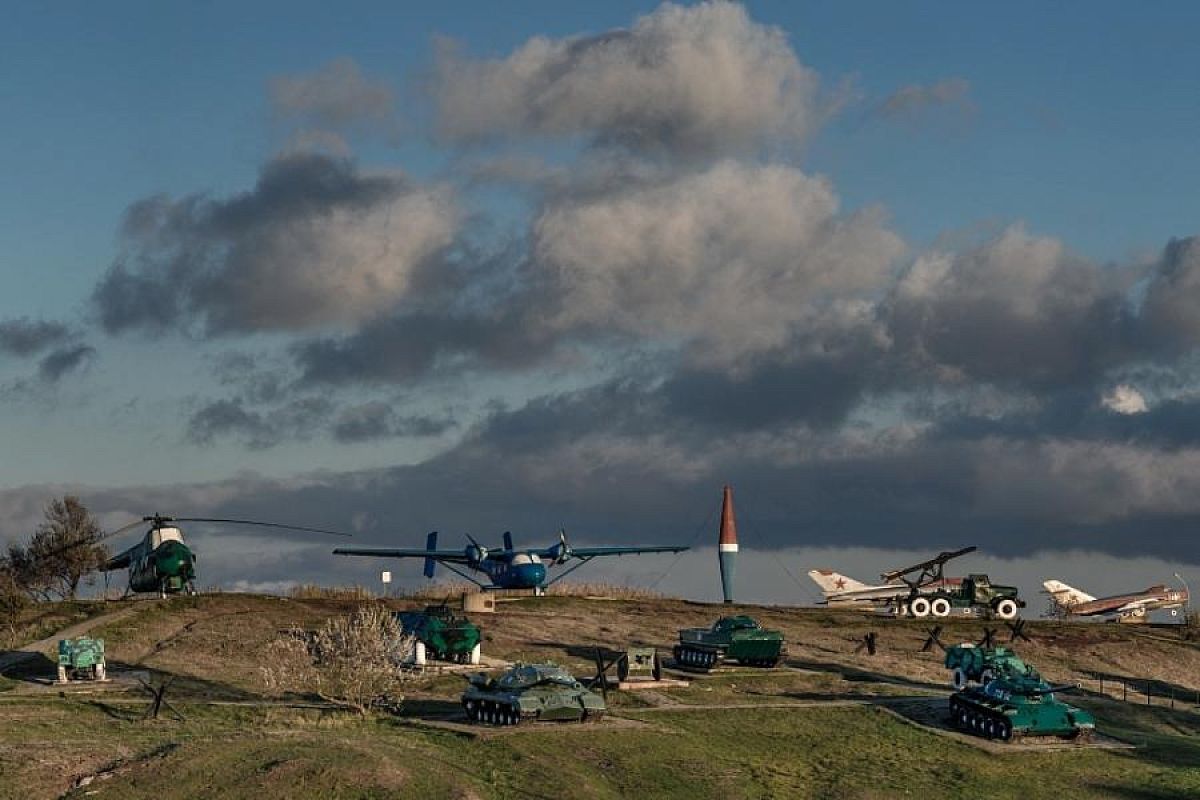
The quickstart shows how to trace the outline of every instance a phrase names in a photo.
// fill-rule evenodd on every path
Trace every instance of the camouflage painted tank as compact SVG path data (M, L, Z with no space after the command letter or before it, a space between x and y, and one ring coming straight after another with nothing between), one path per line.
M952 723L960 729L983 737L1006 741L1025 735L1032 735L1088 738L1095 727L1094 718L1087 712L1058 700L1053 693L1076 688L1072 686L1052 686L1043 680L1033 668L1027 666L1027 674L996 676L981 686L973 686L954 693L948 702Z
M596 720L603 716L607 706L602 696L589 690L565 669L555 664L525 664L517 663L493 679L484 673L471 674L468 687L460 699L466 714L472 721L498 725L515 725L527 720L554 721L573 721Z
M959 691L972 683L986 684L997 677L1037 676L1036 670L1021 660L1010 648L1001 646L995 647L979 647L969 643L965 643L947 648L944 663L945 667L952 671L952 686Z
M722 617L710 628L681 629L679 633L680 643L674 647L674 658L677 665L698 669L710 669L726 658L732 659L743 665L771 667L777 665L785 652L784 638L781 632L762 628L751 616Z
M394 616L404 632L417 638L413 660L423 666L427 657L464 664L479 664L481 655L480 650L481 630L464 616L457 616L447 604L426 606L425 611L414 611L396 612Z

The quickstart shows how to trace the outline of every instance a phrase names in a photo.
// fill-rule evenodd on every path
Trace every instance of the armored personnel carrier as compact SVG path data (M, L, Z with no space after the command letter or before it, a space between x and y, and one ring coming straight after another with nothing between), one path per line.
M493 678L482 672L469 676L469 683L461 698L462 705L469 719L486 724L501 725L516 725L527 720L552 721L588 721L601 719L607 709L603 696L589 690L565 669L555 664L517 664Z
M676 664L684 667L707 670L712 668L725 659L732 659L743 665L770 667L777 665L785 652L784 635L778 631L765 629L750 616L721 617L711 628L692 628L679 630L680 643L675 646L673 653Z
M1095 727L1094 719L1088 712L1060 701L1055 696L1055 692L1070 690L1075 686L1053 686L1043 680L1034 668L1012 657L1003 672L995 672L984 685L964 687L952 695L948 704L952 722L958 728L973 734L1003 741L1026 735L1088 738ZM1024 667L1025 672L1019 672L1014 662Z
M480 628L464 616L457 616L447 604L427 606L423 611L396 612L394 616L404 633L413 635L417 638L412 659L415 664L423 666L428 658L465 664L479 664L481 656L480 644L481 636Z
M64 683L73 680L93 680L102 681L106 680L106 664L103 640L80 636L74 639L63 639L58 642L57 682Z
M1022 660L1009 648L1001 646L995 647L980 647L969 643L965 643L947 648L944 662L945 668L952 670L952 685L957 690L965 689L972 682L986 685L992 679L999 676L1012 677L1036 675L1036 671Z

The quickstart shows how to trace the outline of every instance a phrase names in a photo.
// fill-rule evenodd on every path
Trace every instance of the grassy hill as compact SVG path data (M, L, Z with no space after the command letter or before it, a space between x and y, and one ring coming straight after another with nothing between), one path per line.
M1031 643L1020 643L1019 652L1055 681L1082 682L1093 691L1078 700L1097 714L1102 731L1138 746L1131 749L998 749L912 724L893 712L893 697L944 694L946 678L939 651L920 653L927 625L824 610L734 607L786 632L789 644L788 669L719 671L683 689L609 695L615 713L599 724L537 725L466 732L429 726L421 720L455 707L462 679L432 675L413 683L403 714L358 716L310 702L267 696L260 673L267 644L292 625L310 628L355 606L351 601L216 595L118 604L60 615L64 624L93 616L113 666L176 679L167 696L185 719L140 720L145 701L128 683L64 692L19 677L49 670L49 660L27 662L0 696L0 798L319 797L523 798L714 797L1065 797L1200 798L1200 718L1193 699L1200 686L1200 649L1169 631L1111 625L1030 622ZM485 655L510 659L553 659L590 674L590 649L644 643L669 649L679 627L708 624L726 608L674 600L595 600L556 597L503 604L498 614L478 617L485 629ZM1126 703L1095 694L1099 676L1150 679L1163 698ZM979 639L981 622L946 623L943 642ZM880 652L874 657L853 650L868 629L879 632Z

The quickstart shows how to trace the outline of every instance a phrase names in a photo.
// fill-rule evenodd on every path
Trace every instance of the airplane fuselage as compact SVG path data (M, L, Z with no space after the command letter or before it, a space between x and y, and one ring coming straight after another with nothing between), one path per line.
M1179 607L1187 603L1187 592L1180 590L1176 590L1163 587L1154 587L1145 591L1107 597L1068 605L1064 608L1070 615L1087 616L1122 613L1128 605L1131 612L1135 610L1146 611Z
M527 589L541 587L545 581L547 571L545 563L535 554L519 552L500 556L489 556L476 564L469 565L474 569L485 572L495 587L507 589Z

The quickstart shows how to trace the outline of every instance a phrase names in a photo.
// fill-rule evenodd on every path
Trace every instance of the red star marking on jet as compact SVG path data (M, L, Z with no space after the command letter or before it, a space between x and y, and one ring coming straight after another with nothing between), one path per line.
M840 590L845 588L845 580L840 578L835 581L835 587Z

